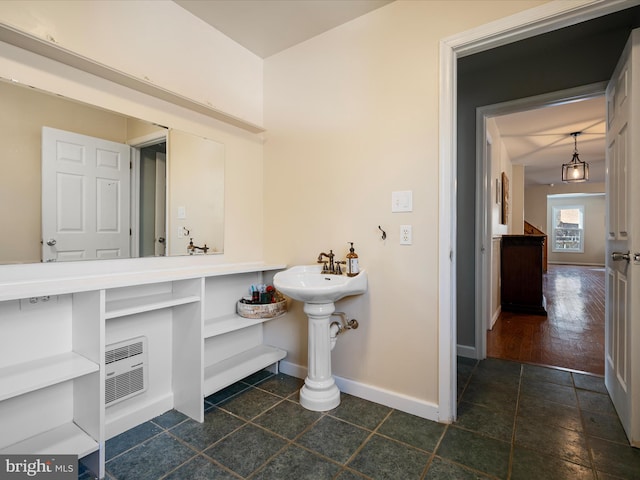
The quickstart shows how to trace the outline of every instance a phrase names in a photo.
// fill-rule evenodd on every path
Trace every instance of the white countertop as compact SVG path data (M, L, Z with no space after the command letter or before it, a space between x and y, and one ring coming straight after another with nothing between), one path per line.
M275 264L267 264L263 262L231 263L217 263L219 257L192 256L168 257L59 263L45 263L18 265L0 265L0 301L12 300L37 296L54 295L96 290L195 278L285 269L287 265Z

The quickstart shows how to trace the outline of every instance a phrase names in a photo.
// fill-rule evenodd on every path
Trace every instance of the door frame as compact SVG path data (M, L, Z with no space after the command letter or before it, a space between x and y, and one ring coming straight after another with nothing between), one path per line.
M476 265L475 317L476 359L486 359L487 332L492 318L490 305L491 297L491 288L493 284L492 273L493 257L491 228L492 224L492 163L486 152L485 146L488 133L486 127L487 119L498 116L510 114L604 96L608 82L596 83L555 92L480 107L476 109L476 226L475 255ZM603 118L607 114L603 111Z
M452 422L456 417L457 368L456 353L457 344L456 337L456 235L457 125L457 59L463 57L562 28L580 23L640 4L638 0L629 1L623 0L579 0L575 1L554 1L440 40L439 93L439 193L438 248L439 283L438 318L439 327L438 386L439 421Z
M168 141L167 140L167 131L157 131L149 134L131 139L127 143L131 148L132 152L131 157L131 168L130 173L131 177L130 186L131 204L130 222L131 236L130 234L131 250L131 258L139 258L139 241L140 203L139 199L140 191L140 149ZM166 210L169 205L165 205ZM168 252L168 246L166 245L167 250Z

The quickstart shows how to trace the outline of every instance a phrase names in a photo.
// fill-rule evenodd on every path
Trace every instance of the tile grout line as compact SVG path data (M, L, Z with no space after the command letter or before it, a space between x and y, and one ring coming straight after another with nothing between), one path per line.
M590 444L589 435L587 434L586 423L584 418L583 411L578 393L578 389L575 384L575 379L573 373L571 373L572 384L576 398L576 403L578 410L585 443L585 446L587 450L587 454L589 458L589 462L591 466L591 470L595 479L599 478L595 462Z
M298 446L295 441L307 432L321 420L325 415L324 411L319 417L306 427L292 439L290 439L261 425L253 423L253 420L261 416L265 413L286 401L290 401L287 399L296 392L290 394L280 402L256 416L248 422L252 425L280 438L286 441L285 445L271 456L262 464L252 472L245 478L249 479L256 476L261 471L273 460L287 449L294 445Z
M420 480L424 480L425 479L432 464L436 456L436 453L440 446L446 434L451 426L455 421L446 425L432 452L420 478ZM458 396L457 387L456 389L456 414L460 404L473 375L476 371L479 364L479 360L476 360Z
M516 435L517 421L523 381L524 373L524 364L520 363L520 371L518 385L518 392L516 398L516 403L514 415L511 440L510 445L510 452L507 473L507 479L510 479L512 475L515 451L516 441Z
M382 425L391 415L396 409L391 409L385 416L377 425L373 430L370 430L370 433L360 445L345 462L343 467L339 473L346 468L349 463L356 458L356 457L364 448ZM336 417L330 416L334 419ZM351 424L350 422L347 423Z

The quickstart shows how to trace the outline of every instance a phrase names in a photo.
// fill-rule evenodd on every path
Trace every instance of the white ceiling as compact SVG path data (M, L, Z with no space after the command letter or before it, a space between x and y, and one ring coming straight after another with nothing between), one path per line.
M571 161L574 149L574 140L570 133L575 132L583 132L577 138L577 144L580 160L589 163L590 182L604 182L605 168L605 101L604 97L590 99L496 117L495 118L502 139L513 164L525 166L525 181L526 185L539 184L561 184L561 164Z
M387 4L394 0L174 0L176 3L260 57L265 58L322 33Z
M259 56L265 58L392 2L394 0L173 0L179 5ZM549 184L561 182L561 165L571 160L573 152L573 138L570 133L580 131L584 133L578 137L578 148L580 159L590 164L590 181L604 182L605 132L605 104L604 97L496 117L496 121L510 158L514 164L525 165L525 184Z

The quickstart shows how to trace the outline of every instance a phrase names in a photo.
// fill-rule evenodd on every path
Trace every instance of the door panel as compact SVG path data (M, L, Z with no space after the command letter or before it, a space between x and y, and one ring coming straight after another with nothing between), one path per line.
M130 256L129 228L130 224L130 148L126 145L65 131L43 127L42 135L42 206L43 262L126 257Z
M637 260L633 255L640 250L640 163L637 159L640 152L640 140L629 134L640 121L640 85L634 85L632 80L640 63L640 31L633 31L607 88L607 219L608 227L606 264L607 268L605 334L605 382L628 438L633 445L640 446L640 318L640 255Z
M84 177L79 175L57 172L56 176L57 180L56 184L57 188L56 193L57 204L56 219L57 224L56 231L63 233L82 233L85 231L84 218Z

